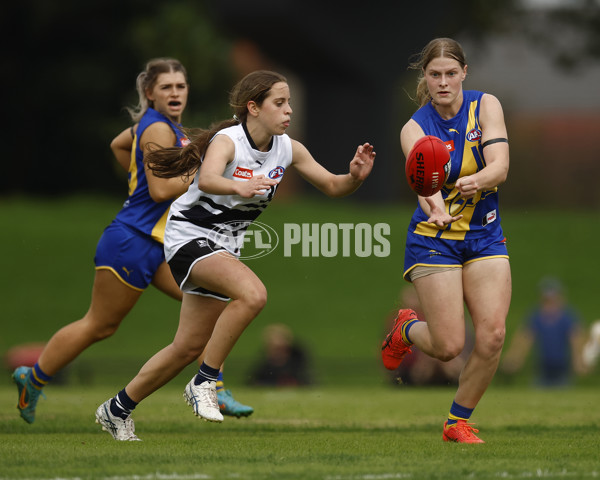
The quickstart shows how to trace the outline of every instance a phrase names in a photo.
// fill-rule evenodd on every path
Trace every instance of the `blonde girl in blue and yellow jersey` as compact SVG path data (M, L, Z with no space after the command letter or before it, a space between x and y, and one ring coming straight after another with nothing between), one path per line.
M453 39L439 38L428 43L412 67L421 71L417 92L420 108L401 130L401 146L406 157L418 138L431 134L442 139L450 151L451 167L442 191L430 197L420 197L408 229L405 254L404 278L415 285L425 320L420 322L413 310L400 309L395 325L382 344L382 356L385 367L394 371L413 345L432 357L445 361L455 358L462 352L465 342L464 304L468 308L475 330L475 345L460 376L458 388L442 436L444 440L465 443L484 443L475 435L477 431L468 420L492 379L498 365L505 334L505 322L511 298L511 278L506 241L501 227L498 200L498 186L506 180L509 166L509 152L506 128L502 108L497 98L487 93L463 90L462 85L467 75L466 59L462 47Z
M147 169L143 160L149 150L158 146L181 147L187 144L187 139L180 128L181 118L188 99L188 78L184 66L176 59L158 58L148 62L145 69L138 76L136 84L139 98L138 107L128 110L136 127L124 131L113 140L111 147L119 163L128 170L129 195L122 208L113 221L104 231L98 243L95 258L96 269L90 307L84 317L59 329L48 342L34 367L18 367L12 375L18 389L19 398L17 406L23 419L29 423L34 422L36 405L43 387L60 371L91 345L112 335L143 293L150 283L174 299L181 300L182 294L165 261L163 239L166 216L173 199L186 191L192 180L158 178ZM252 409L247 406L245 411L251 413Z

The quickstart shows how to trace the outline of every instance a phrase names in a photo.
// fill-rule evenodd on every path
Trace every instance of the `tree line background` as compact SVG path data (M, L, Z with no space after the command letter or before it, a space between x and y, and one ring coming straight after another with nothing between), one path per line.
M183 125L201 128L231 115L226 100L230 88L242 75L256 68L280 69L290 80L295 111L291 134L307 145L315 157L332 171L344 171L356 145L366 141L375 144L378 153L376 169L355 198L366 201L414 200L410 191L403 187L403 158L398 144L398 130L416 108L408 94L414 90L415 73L407 71L408 60L436 35L459 38L474 61L470 71L486 60L486 51L495 42L518 37L562 73L576 77L591 67L598 68L600 53L600 10L597 0L572 1L554 9L534 8L530 5L543 2L510 0L412 3L375 1L357 6L343 2L210 0L59 1L26 0L2 6L4 120L4 170L0 178L0 195L18 194L59 195L84 192L124 196L123 172L118 171L108 146L112 137L132 123L123 107L136 104L135 79L148 59L161 56L177 57L187 67L192 87ZM593 183L600 173L595 137L600 128L598 84L589 84L589 104L575 108L531 113L520 108L520 101L504 103L511 144L511 171L503 200L504 204L600 207L600 190ZM551 79L543 77L511 78L511 54L493 80L509 92L544 88ZM570 95L568 89L548 92L548 105L557 97ZM291 180L290 192L305 188ZM484 81L465 88L487 89Z

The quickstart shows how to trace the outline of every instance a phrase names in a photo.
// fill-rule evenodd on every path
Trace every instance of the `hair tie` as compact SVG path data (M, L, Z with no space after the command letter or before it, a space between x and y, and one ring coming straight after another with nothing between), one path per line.
M239 123L240 123L240 121L236 114L234 114L233 117L233 119Z

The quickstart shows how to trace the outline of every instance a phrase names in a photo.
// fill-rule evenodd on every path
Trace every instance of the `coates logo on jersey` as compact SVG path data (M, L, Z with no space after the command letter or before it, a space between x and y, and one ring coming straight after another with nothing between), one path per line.
M281 178L284 174L285 168L281 166L277 166L268 173L268 177L271 179L277 179Z
M253 176L253 170L245 168L239 167L237 167L233 173L233 177L244 179L251 179Z
M466 134L466 139L471 142L474 142L480 140L482 136L482 131L477 128L475 128L471 130Z
M454 142L453 140L449 140L449 141L444 142L449 152L453 152L455 149Z

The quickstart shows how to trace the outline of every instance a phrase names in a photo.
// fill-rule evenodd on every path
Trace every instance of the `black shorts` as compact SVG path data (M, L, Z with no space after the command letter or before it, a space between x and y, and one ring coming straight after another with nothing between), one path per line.
M228 301L229 297L194 284L189 278L192 267L199 261L212 255L227 252L224 248L205 238L201 238L189 242L181 247L168 262L173 275L182 292L192 294L215 298L224 301Z

